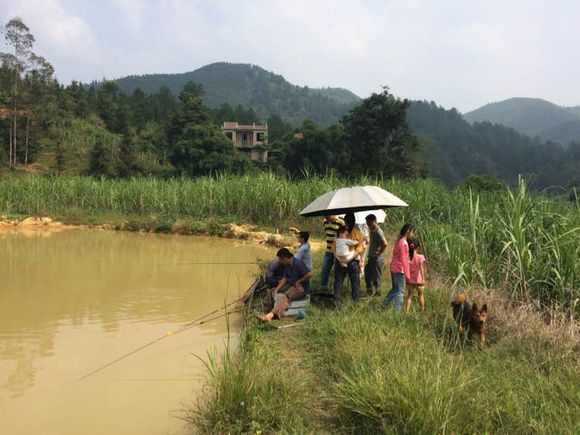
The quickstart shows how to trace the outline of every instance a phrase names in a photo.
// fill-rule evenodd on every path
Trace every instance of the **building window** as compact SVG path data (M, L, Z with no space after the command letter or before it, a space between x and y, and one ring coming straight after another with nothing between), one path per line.
M257 141L260 142L264 142L265 138L265 133L263 132L258 132L257 135Z

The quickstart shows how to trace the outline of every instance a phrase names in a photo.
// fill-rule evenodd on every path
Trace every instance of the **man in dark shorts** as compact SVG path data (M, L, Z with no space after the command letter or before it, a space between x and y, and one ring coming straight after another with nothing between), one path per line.
M367 293L371 296L375 296L380 295L381 280L384 266L384 257L383 255L387 247L387 243L383 231L378 225L376 216L373 214L369 214L366 218L366 222L369 229L369 245L367 261L364 270L365 281L367 289Z
M275 317L281 317L284 312L288 307L291 301L299 299L310 293L309 283L312 273L302 261L294 257L290 251L286 248L281 248L277 253L278 260L284 267L284 274L282 279L276 287L272 291L272 298L274 302L274 307L270 312L260 317L261 320L270 321Z

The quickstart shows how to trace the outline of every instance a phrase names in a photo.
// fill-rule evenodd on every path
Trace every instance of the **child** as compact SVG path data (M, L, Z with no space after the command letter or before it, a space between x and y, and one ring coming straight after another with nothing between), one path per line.
M339 230L338 237L335 241L335 255L336 259L342 267L347 267L348 265L358 254L355 250L354 247L358 245L358 241L349 239L347 238L349 234L347 229L345 226L341 226Z
M297 239L299 243L299 247L295 255L295 257L303 261L307 267L309 271L312 271L313 266L312 262L311 249L309 242L310 233L306 231L299 231L297 234Z
M421 311L425 311L425 305L424 292L426 276L426 260L425 256L421 254L421 249L420 244L417 240L413 240L409 244L410 272L409 284L406 292L405 311L409 312L412 302L413 291L416 291L418 295Z

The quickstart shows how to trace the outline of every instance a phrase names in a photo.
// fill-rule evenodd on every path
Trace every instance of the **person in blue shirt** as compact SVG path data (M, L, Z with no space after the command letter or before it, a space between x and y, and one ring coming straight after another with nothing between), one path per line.
M278 285L272 291L272 298L274 302L274 308L268 313L258 317L264 321L271 321L276 317L280 318L289 305L291 301L299 299L303 297L310 292L309 282L313 272L305 265L303 261L297 258L286 248L281 248L277 253L278 260L284 267L284 274L282 279Z
M295 257L303 262L308 268L311 272L313 269L313 262L311 252L311 248L309 242L309 238L310 234L306 231L301 231L297 234L297 238L300 244L300 245L295 255Z

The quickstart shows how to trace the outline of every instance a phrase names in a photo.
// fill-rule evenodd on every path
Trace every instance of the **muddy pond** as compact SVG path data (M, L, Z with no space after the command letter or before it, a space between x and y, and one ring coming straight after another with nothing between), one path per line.
M243 293L257 268L249 263L272 256L272 250L232 240L80 230L67 230L59 232L0 233L0 433L15 435L60 435L163 434L180 435L188 432L180 416L198 400L202 399L206 370L195 354L206 359L207 351L222 351L228 339L228 329L224 319L218 319L169 337L80 382L80 377L147 342L177 329L185 323L214 310ZM234 314L229 318L234 340L239 321Z

